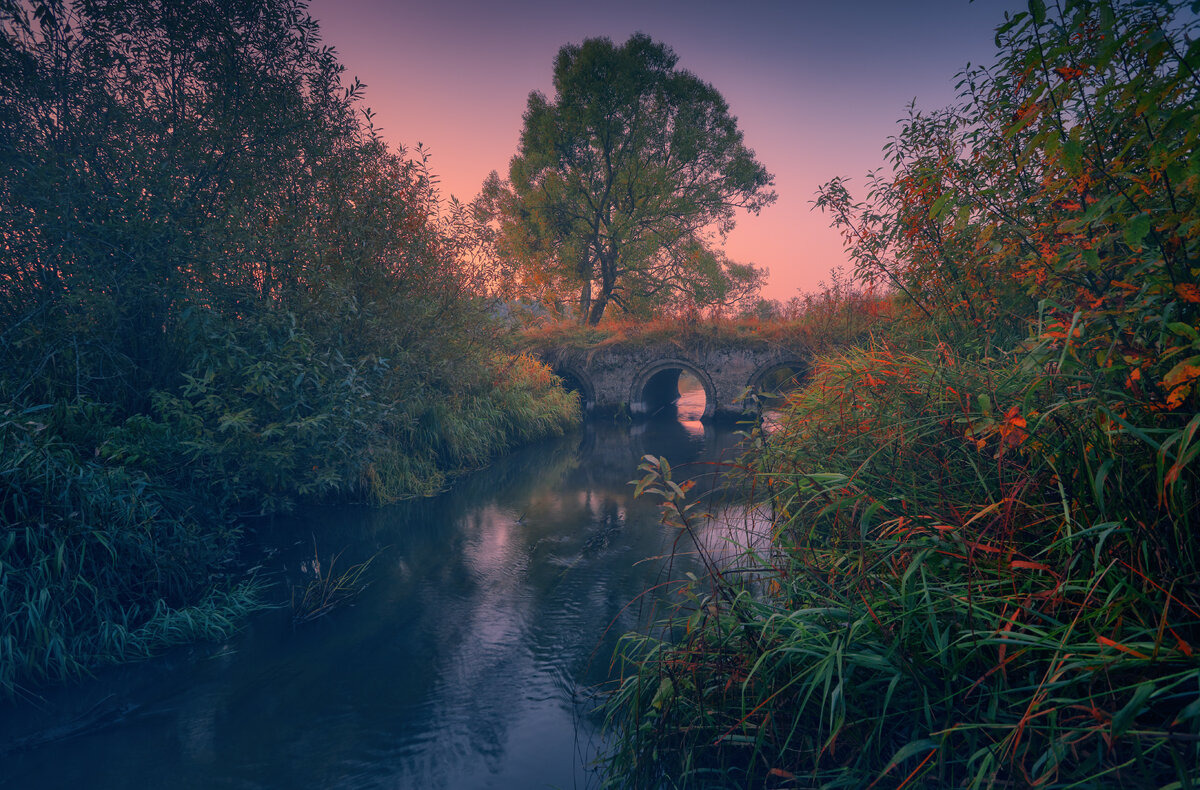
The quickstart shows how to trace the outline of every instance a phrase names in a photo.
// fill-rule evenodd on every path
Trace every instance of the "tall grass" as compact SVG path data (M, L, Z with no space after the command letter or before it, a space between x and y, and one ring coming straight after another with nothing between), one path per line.
M371 500L381 503L418 495L428 495L442 489L451 476L484 466L494 456L517 445L550 436L559 436L579 423L581 416L577 394L564 389L549 368L529 355L498 355L490 365L490 380L452 399L439 396L430 401L407 403L393 432L384 435L376 447L370 448L362 482Z
M311 562L301 565L301 571L312 574L303 588L293 586L291 592L292 622L294 626L313 621L354 600L364 591L368 583L363 579L379 552L362 562L353 564L345 570L337 569L341 551L329 556L322 561L314 539L313 556Z
M609 786L950 787L1036 786L1191 787L1200 779L1200 588L1195 541L1197 468L1178 448L1194 435L1198 418L1189 414L1150 433L1130 414L1113 421L1100 383L1060 377L1026 365L960 360L943 347L911 354L880 347L826 357L810 387L792 396L782 427L770 436L757 435L745 471L774 528L774 552L758 558L759 579L750 587L733 576L695 585L693 610L662 636L630 636L625 654L635 659L606 709L614 738Z
M919 314L902 349L876 345L825 357L811 387L795 395L775 434L757 437L744 466L753 491L770 511L775 540L758 588L718 579L711 593L696 588L697 607L683 639L632 639L639 660L611 703L613 784L871 787L1195 787L1200 781L1200 549L1195 536L1200 513L1200 290L1196 287L1200 173L1197 139L1196 14L1184 1L1032 2L996 28L997 59L959 74L959 102L943 110L911 112L884 148L888 166L869 177L866 197L855 201L842 178L821 187L816 203L842 232L859 281L890 284Z
M480 466L513 445L562 432L580 420L578 404L543 364L525 356L495 357L481 381L431 393L426 400L386 403L386 368L372 369L315 353L293 337L269 355L251 354L232 342L204 360L205 370L177 392L155 395L159 416L136 415L115 426L105 408L69 403L25 409L10 404L0 418L0 695L78 675L108 661L140 658L172 643L229 635L242 614L259 605L257 584L237 582L238 515L275 511L307 498L362 495L379 503L439 491L451 475Z
M239 531L230 523L198 509L191 497L164 487L138 472L82 455L53 428L54 409L16 410L9 408L0 417L0 656L0 695L19 693L24 685L72 677L105 662L143 657L170 644L231 634L240 615L257 605L258 586L253 582L213 586L211 576L229 569Z
M337 496L384 502L441 491L451 476L480 467L515 444L562 433L581 419L576 395L565 391L546 366L527 356L494 355L445 361L440 379L372 356L348 361L335 350L324 351L285 313L228 325L197 310L190 346L196 353L178 388L152 392L153 411L118 419L111 407L74 401L30 408L10 403L0 418L0 693L80 674L104 661L137 658L173 642L229 633L240 614L256 605L256 586L236 583L240 517L287 510L298 502Z
M526 328L518 335L519 346L533 350L595 349L613 346L638 347L658 343L682 342L718 347L729 345L740 347L749 344L778 344L819 352L845 346L868 337L870 332L890 323L904 312L893 297L852 288L838 282L817 292L795 298L784 305L770 304L762 315L750 314L735 318L716 316L692 320L667 317L651 320L608 318L596 327L569 321L546 321Z

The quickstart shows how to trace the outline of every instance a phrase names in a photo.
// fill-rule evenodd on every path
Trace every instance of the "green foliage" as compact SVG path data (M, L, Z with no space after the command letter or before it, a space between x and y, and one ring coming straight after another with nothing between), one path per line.
M390 441L372 450L365 474L370 498L381 503L442 490L448 475L482 467L491 457L515 445L548 436L559 436L582 419L577 395L562 388L561 381L543 364L527 355L497 357L489 368L493 378L473 391L463 393L455 400L405 404L405 410Z
M102 451L112 460L162 475L166 471L186 479L189 486L206 492L206 499L245 511L272 512L290 507L293 496L314 498L355 487L360 456L386 418L387 409L377 401L387 370L385 361L368 359L356 364L346 361L336 349L318 352L312 339L299 330L292 316L270 312L259 319L226 324L204 310L189 315L190 347L199 351L183 375L185 384L177 390L155 392L152 415L134 415L108 437Z
M14 694L24 683L70 677L106 661L139 658L163 646L196 638L230 635L239 613L255 606L255 586L213 587L210 576L229 570L239 530L190 498L133 469L107 463L96 451L83 454L54 431L49 421L68 423L87 417L72 407L19 410L8 404L0 418L0 694Z
M536 91L530 95L518 154L512 161L507 184L494 173L485 184L479 207L500 223L499 254L510 268L506 286L540 298L556 299L577 292L579 320L597 324L610 302L638 317L667 305L735 305L754 294L765 275L753 267L731 262L711 246L707 230L714 225L722 236L733 227L736 208L757 212L773 201L772 178L745 144L722 96L711 86L676 66L677 58L670 48L638 33L618 47L605 37L562 47L555 60L553 101Z
M198 316L198 347L209 349L196 358L178 393L155 393L153 416L136 415L110 434L100 450L110 459L154 473L178 475L209 501L248 515L290 510L296 499L361 494L379 503L441 491L449 476L484 465L491 457L519 443L562 433L579 420L578 402L540 362L525 356L498 356L486 361L472 360L467 369L471 380L444 382L423 392L416 388L411 369L395 367L389 359L366 358L353 365L335 351L317 352L311 339L299 332L290 316L268 315L274 324L211 325L212 316Z
M144 634L143 644L206 631L206 626L244 609L244 595L225 595L237 515L277 512L304 498L359 494L382 501L436 491L449 476L515 443L562 430L579 418L574 400L536 363L496 354L497 331L478 292L484 230L463 205L443 205L423 152L388 151L359 105L361 84L341 85L342 68L300 0L0 2L0 398L13 415L38 404L55 404L37 428L8 425L0 461L8 476L0 539L9 547L0 570L17 591L4 604L5 631L3 685L61 677L112 654L110 635Z
M359 90L341 91L334 53L318 46L315 26L299 2L6 3L0 9L0 108L0 230L8 248L0 264L4 286L0 314L5 365L28 376L7 375L11 395L47 402L63 395L140 408L149 389L171 379L179 361L170 337L177 317L192 301L229 311L246 311L249 299L278 297L310 261L294 253L315 204L304 204L327 179L339 147L358 132L352 103Z

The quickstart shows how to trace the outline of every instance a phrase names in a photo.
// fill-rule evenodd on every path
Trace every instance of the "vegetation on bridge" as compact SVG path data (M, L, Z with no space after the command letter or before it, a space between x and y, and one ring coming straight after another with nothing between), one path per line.
M612 347L636 348L673 343L688 347L715 348L742 348L753 344L777 345L817 352L840 348L869 338L871 332L892 319L896 310L893 297L877 295L872 289L856 287L835 272L831 285L825 285L817 292L797 298L787 305L764 304L761 315L748 311L736 319L717 315L705 318L676 316L647 320L610 318L594 326L570 321L548 320L534 322L517 333L517 347L533 352L588 352Z
M1200 442L1200 181L1199 42L1186 2L1032 2L998 29L999 61L962 74L962 103L946 111L913 114L888 146L892 173L874 178L867 201L855 204L840 180L827 185L818 202L846 232L861 277L887 281L902 294L908 320L859 349L824 356L810 387L792 396L778 431L756 434L742 465L773 548L730 572L682 588L682 610L659 635L629 637L627 674L609 703L611 787L1095 787L1184 788L1200 785ZM662 462L647 463L641 487L663 498L668 523L691 531L700 512Z

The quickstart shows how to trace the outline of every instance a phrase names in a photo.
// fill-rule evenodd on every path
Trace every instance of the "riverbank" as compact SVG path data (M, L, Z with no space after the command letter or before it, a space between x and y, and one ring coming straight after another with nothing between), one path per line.
M1200 606L1190 516L1196 503L1173 486L1152 487L1157 453L1131 436L1095 420L1098 401L1047 389L1046 377L1015 366L966 360L937 349L906 352L879 346L823 359L809 388L791 397L774 433L758 436L744 461L751 495L771 521L772 550L750 556L754 573L702 579L688 593L694 604L660 633L688 635L631 637L627 654L636 661L607 707L617 746L609 755L612 786L657 786L669 777L680 786L898 786L985 786L992 781L1039 782L1060 786L1097 777L1120 787L1184 786L1196 780L1200 698Z
M261 392L239 404L213 401L245 390L211 376L207 387L159 397L160 410L114 423L102 406L64 402L19 410L10 405L0 426L0 499L6 525L0 551L5 618L0 626L0 695L30 694L38 684L76 677L104 663L142 658L175 643L226 638L262 600L262 583L237 563L243 516L289 510L294 502L346 497L385 502L439 491L449 479L521 443L561 434L580 420L577 400L559 387L546 367L526 357L497 357L491 367L496 383L462 395L454 402L429 403L429 415L406 414L422 426L420 440L396 430L365 429L365 412L341 419L310 408L303 419ZM278 360L246 361L259 377L297 379L296 371ZM370 382L359 382L358 398L371 398Z
M823 355L807 388L791 395L773 434L757 434L743 464L747 494L771 521L772 548L746 554L754 574L710 574L689 590L690 607L652 636L630 637L625 676L608 703L610 787L1062 787L1186 788L1200 785L1200 442L1200 233L1200 157L1196 153L1196 20L1183 3L1031 4L998 27L996 62L961 73L959 104L930 112L913 110L887 145L888 171L870 177L867 197L855 201L842 178L823 186L816 202L843 232L860 278L895 289L901 321L857 348ZM684 496L650 463L645 484L666 500L673 524L700 520Z
M41 691L44 700L0 702L0 788L87 788L252 786L267 790L309 786L340 787L584 787L597 782L591 761L600 745L595 692L610 676L609 658L622 631L638 627L653 606L674 604L668 581L702 569L694 559L681 556L672 566L645 558L668 554L677 533L660 525L655 501L635 498L627 481L644 453L677 458L680 474L696 478L696 495L715 484L714 463L728 459L739 437L719 426L700 426L693 414L629 427L595 422L497 457L486 469L461 476L443 493L382 506L336 504L304 505L293 514L253 522L243 540L257 549L261 575L274 582L263 596L277 607L250 615L241 631L225 640L178 647L142 663L102 668L92 676ZM336 554L335 572L374 557L361 596L316 621L293 627L288 592L315 579L314 546L323 572ZM722 546L728 534L714 527L708 544Z
M134 658L188 638L225 635L260 597L236 559L243 519L289 511L295 504L345 499L383 502L440 491L450 477L524 441L561 432L578 421L576 403L540 364L513 351L491 311L476 262L486 250L486 234L465 206L442 199L424 153L388 148L372 125L358 81L342 82L343 68L300 2L275 2L206 6L149 3L131 7L71 2L49 6L5 5L0 15L3 121L0 132L0 534L0 697L32 693L37 685L79 675L102 662Z

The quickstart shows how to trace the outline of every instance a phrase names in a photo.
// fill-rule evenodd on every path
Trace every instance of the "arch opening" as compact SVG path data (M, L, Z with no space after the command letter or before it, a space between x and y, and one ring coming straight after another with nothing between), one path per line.
M771 363L757 370L748 383L748 387L754 391L761 402L768 406L780 404L791 393L803 387L807 382L810 367L806 360L798 359L790 359L784 361Z
M633 414L649 417L670 417L687 422L705 419L712 416L716 407L715 391L711 381L705 372L681 360L662 360L646 369L634 379L629 401L630 409Z
M645 405L645 410L648 415L655 415L674 405L680 396L679 382L682 371L678 369L664 369L652 375L647 381L642 391L642 401Z
M594 388L589 380L577 370L567 367L557 367L552 370L562 381L562 385L566 390L578 393L581 408L585 413L593 409L595 402Z

